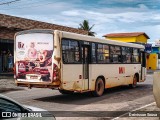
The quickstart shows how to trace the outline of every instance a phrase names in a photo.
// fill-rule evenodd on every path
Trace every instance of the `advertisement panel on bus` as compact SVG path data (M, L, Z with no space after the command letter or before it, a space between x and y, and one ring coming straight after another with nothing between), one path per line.
M17 35L16 38L16 44L15 46L16 56L15 60L16 64L16 77L18 81L40 82L51 82L52 76L52 65L53 47L53 34L41 33L34 33L30 34L25 34Z

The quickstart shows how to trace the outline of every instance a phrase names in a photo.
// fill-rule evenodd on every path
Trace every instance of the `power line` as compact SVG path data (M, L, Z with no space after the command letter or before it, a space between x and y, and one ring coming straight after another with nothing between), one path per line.
M30 8L44 6L49 4L53 4L53 2L49 2L47 3L43 4L45 3L41 4L42 3L38 4L34 4L36 5L33 4L28 6L23 6L19 7L11 8L0 9L1 10L6 10L17 9L21 9Z
M44 1L47 1L45 0L37 0L31 1L33 0L28 1L22 0L21 1L14 4L11 5L13 6L2 7L1 11L2 10L4 10L8 9L6 10L11 9L20 8L28 6L36 5Z
M1 3L0 4L0 5L4 5L13 3L21 0L12 0L12 1Z

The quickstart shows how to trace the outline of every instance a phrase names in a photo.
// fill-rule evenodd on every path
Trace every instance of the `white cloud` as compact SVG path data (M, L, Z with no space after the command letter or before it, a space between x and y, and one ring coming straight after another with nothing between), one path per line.
M151 9L145 4L150 4L145 2L140 2L137 0L99 0L98 3L93 6L89 4L84 4L82 0L75 1L75 0L64 1L54 0L54 2L49 4L45 4L50 2L52 2L47 0L45 2L43 1L39 7L32 7L24 8L22 7L25 5L17 6L23 9L12 9L4 10L8 7L2 8L4 9L0 8L0 13L8 14L26 18L31 19L57 24L71 27L78 28L79 23L80 23L85 19L89 20L90 25L96 24L95 25L93 29L97 34L97 37L101 37L103 35L107 33L118 32L126 32L139 31L146 32L152 38L150 39L155 39L159 37L159 33L160 29L158 28L160 23L160 14L159 16L160 10ZM139 3L134 5L136 6L134 7L133 7L128 3ZM125 7L121 7L120 4L126 5ZM112 5L108 7L109 6L104 6L103 4L110 5ZM7 6L9 7L7 8L12 8L14 6ZM129 4L128 6L125 4Z
M146 32L150 38L149 42L150 41L151 42L156 40L160 38L160 33L159 35L160 31L160 25L148 25L146 26L142 27L144 28L138 28L136 29L140 31L141 30Z
M140 4L138 5L140 9L148 9L148 7L147 6L143 4Z
M135 2L137 0L99 0L98 3L101 4L109 4L118 3L122 3Z
M79 11L77 10L71 10L69 11L64 11L61 13L62 15L71 16L76 16L81 15Z

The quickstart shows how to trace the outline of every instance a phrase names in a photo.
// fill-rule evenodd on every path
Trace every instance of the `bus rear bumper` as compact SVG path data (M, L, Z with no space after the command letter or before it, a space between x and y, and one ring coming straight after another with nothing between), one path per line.
M60 81L56 81L51 83L46 82L40 83L42 82L24 82L18 81L16 80L15 82L17 86L24 87L28 87L30 90L32 87L37 88L49 88L54 89L60 87Z

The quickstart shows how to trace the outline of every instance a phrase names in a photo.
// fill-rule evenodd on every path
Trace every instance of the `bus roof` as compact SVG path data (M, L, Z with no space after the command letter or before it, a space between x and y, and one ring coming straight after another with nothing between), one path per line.
M15 36L24 34L35 33L48 33L53 34L54 32L54 30L48 29L30 29L32 30L27 30L21 31L16 33Z
M142 45L134 43L129 43L118 41L106 39L97 38L92 36L83 35L72 33L61 31L58 32L62 32L62 37L67 38L69 38L81 40L93 42L103 43L116 45L121 46L126 46L131 47L140 48L144 49L144 45Z

